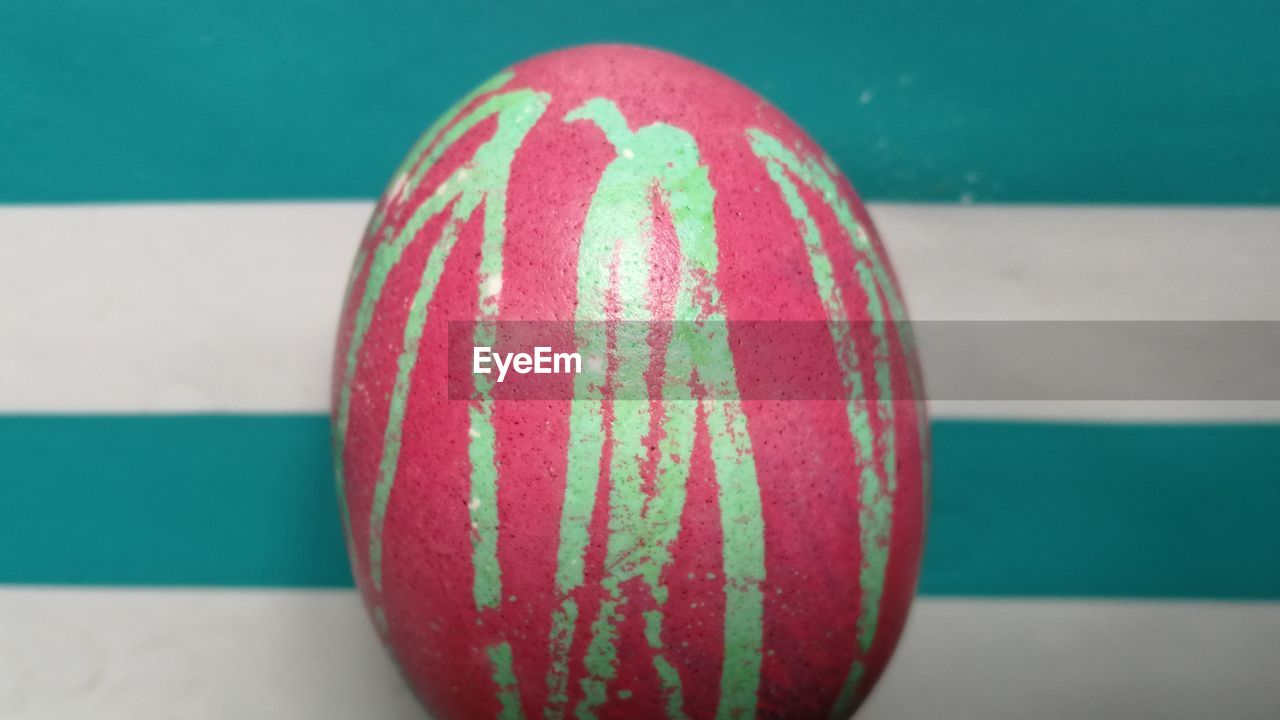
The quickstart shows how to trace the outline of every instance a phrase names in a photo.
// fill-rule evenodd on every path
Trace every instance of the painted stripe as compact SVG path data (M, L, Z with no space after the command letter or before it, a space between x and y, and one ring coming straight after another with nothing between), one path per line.
M601 176L587 214L579 250L579 273L585 271L575 317L616 320L647 317L649 276L648 245L652 232L649 201L654 178L646 172L655 148L641 143L640 132L632 133L615 105L604 99L594 99L565 115L564 122L591 121L603 132L618 154ZM626 560L648 536L665 548L665 528L646 522L640 449L651 426L650 403L614 403L608 396L612 394L606 387L606 399L599 401L605 407L608 453L590 459L591 467L607 471L609 494L605 567L601 587L605 593L586 639L584 666L588 675L580 681L584 694L573 715L584 720L596 717L596 709L608 700L608 686L616 677L618 628L624 601L622 584L628 575ZM618 348L614 337L603 356L608 367L606 386L640 384L651 363L651 352L630 353ZM658 565L636 574L649 584L649 592L661 607L659 584L661 558L638 557L637 565ZM583 263L606 253L610 261L600 269L584 268ZM654 498L659 505L672 500L671 494L655 488ZM600 474L587 472L587 482L593 482L598 489ZM578 445L580 436L570 435L570 446ZM570 559L581 565L586 554ZM622 153L630 151L634 164ZM596 432L588 430L587 437L596 437Z
M0 286L13 301L0 314L4 368L23 382L0 383L0 412L321 412L329 406L329 370L339 306L357 243L373 206L367 203L295 203L0 208ZM880 204L871 208L903 285L905 300L915 320L990 319L1197 319L1280 320L1280 300L1270 268L1280 266L1280 210L1242 209L965 207ZM933 413L948 416L1145 420L1280 419L1280 403L948 402L934 403ZM1015 355L974 370L1054 381ZM927 378L930 366L948 369L931 379L931 390L946 391L932 382L967 366L965 357L935 356L927 345L921 349ZM1209 348L1197 344L1182 349L1187 357L1201 357Z
M342 466L353 382L365 336L387 278L403 257L404 251L431 219L451 208L450 217L428 255L420 283L412 298L385 428L385 437L371 513L369 545L369 568L374 587L381 590L381 561L383 521L398 467L401 431L427 310L463 223L483 204L485 229L482 249L480 303L482 316L491 278L501 279L501 243L504 231L505 189L513 153L546 106L546 98L527 89L492 96L452 125L449 117L432 129L443 133L437 143L431 129L422 145L428 149L420 162L406 160L410 179L393 181L402 191L391 193L388 202L396 206L413 192L435 160L486 117L498 116L496 134L477 149L473 161L453 172L410 216L402 227L372 227L371 234L376 238L371 266L358 307L347 355L334 426L335 468L340 494L344 493ZM471 509L480 516L472 524L477 531L475 596L478 606L496 606L501 596L496 557L496 471L493 467L492 430L484 403L472 416L473 497L482 500ZM482 87L499 87L509 76L500 76Z
M858 479L860 503L859 518L861 554L864 562L859 582L864 610L859 619L859 644L863 654L869 648L877 621L887 555L892 505L886 494L885 469L875 462L875 445L860 363L848 325L831 324L831 332L848 395L846 406L849 433L854 444L861 471ZM811 267L812 276L828 318L843 320L861 315L861 308L850 308L835 281L832 264L823 246L823 239L792 177L802 164L773 138L760 133L753 135L753 148L766 164L771 178L778 187L801 230ZM892 389L887 385L880 387L877 376L876 396L892 402ZM870 317L877 321L883 321L883 312ZM874 285L867 298L875 297ZM891 420L886 431L892 433Z
M520 720L524 717L520 702L520 696L516 678L513 667L513 657L510 645L506 642L500 642L488 648L487 653L493 668L492 678L498 689L498 697L501 705L501 709L498 715L498 720Z
M658 609L645 612L646 637L666 700L668 718L684 718L682 680L663 653L662 626L668 593L661 577L670 560L669 547L679 533L694 434L692 403L666 410L680 414L664 419L654 482L648 491L640 469L654 424L649 403L615 402L599 398L600 389L583 387L588 400L571 410L571 426L583 435L572 434L568 497L582 489L582 496L564 504L558 571L560 593L567 594L581 584L589 518L587 500L593 503L605 461L603 439L608 438L609 517L604 589L607 593L593 622L584 662L590 676L583 681L584 698L574 711L578 717L593 717L615 675L617 624L622 619L623 583L636 576L644 582ZM666 205L680 246L680 278L671 319L708 321L709 328L695 331L687 357L731 358L714 279L717 271L716 238L706 234L715 198L693 137L673 126L657 123L632 131L614 103L596 98L567 114L566 122L592 121L605 135L617 154L602 176L594 196L606 200L589 208L579 251L579 291L575 316L581 322L654 318L658 299L649 296L649 267L656 201ZM724 402L707 402L707 419L721 512L726 606L724 658L717 717L754 715L761 660L763 613L759 584L764 578L763 530L758 483L744 417ZM731 387L709 388L713 396L722 397L736 385L731 361L726 372L709 372L680 359L687 356L670 346L663 385L691 398L694 373L703 370L704 384L721 383ZM653 361L647 342L643 353L608 348L609 385L640 386ZM553 694L547 717L560 717L569 642L557 641L566 631L553 620L551 648L565 654L554 656L547 683ZM579 421L594 419L609 421L605 435Z
M763 3L748 13L728 4L663 0L605 11L591 0L557 2L552 18L540 4L504 3L500 9L457 1L386 9L345 2L340 13L316 14L301 0L284 0L256 10L251 23L221 2L197 0L174 7L151 0L123 0L98 13L65 1L6 6L0 28L0 82L7 99L0 110L0 202L72 202L102 200L370 197L426 122L486 75L534 53L604 37L664 47L709 63L765 94L815 136L868 197L938 201L1147 202L1260 203L1280 200L1280 151L1275 120L1280 114L1280 48L1274 41L1280 10L1271 0L1235 0L1227 11L1212 3L1178 1L1156 13L1142 0L1085 0L1066 7L1050 3L967 2L963 12L937 13L926 5L877 0L853 4ZM68 18L82 21L68 33Z
M429 250L404 323L402 344L385 423L382 451L370 511L367 568L374 592L370 599L380 632L388 634L382 596L382 558L384 525L399 467L402 434L418 358L432 300L461 231L483 206L477 278L475 344L493 345L493 327L502 280L507 191L514 154L547 107L549 96L524 89L492 94L460 117L445 116L420 143L422 157L408 157L380 204L370 234L374 258L356 310L344 364L334 423L334 462L344 526L350 528L344 468L348 424L352 407L352 389L359 372L363 343L388 278L434 217L449 214ZM502 601L502 578L497 556L498 532L497 466L489 382L478 378L468 412L470 477L469 501L473 577L472 597L477 610L498 607ZM510 645L498 641L487 648L503 720L523 718ZM480 143L469 160L449 174L439 186L418 192L435 161L488 117L495 117L493 136ZM361 575L359 542L352 542L355 574ZM480 89L500 89L510 76L503 74Z
M896 472L893 390L888 368L889 348L885 333L885 319L906 322L907 318L892 283L887 280L883 264L850 212L832 176L813 159L803 161L773 137L760 130L747 131L753 150L764 164L801 230L814 279L827 318L840 321L864 317L869 320L876 343L872 360L874 389L870 395L880 401L874 407L881 420L881 436L875 436L864 387L863 370L849 326L839 322L830 325L833 342L844 377L848 428L860 466L858 522L861 560L857 652L829 716L833 720L841 720L852 713L864 672L863 659L870 650L879 621L890 542ZM835 280L833 265L811 212L795 183L800 182L816 192L832 210L855 251L855 272L867 301L864 309L849 305ZM880 300L881 292L890 299L887 315Z
M7 649L0 663L0 708L13 720L67 720L86 717L113 720L180 716L197 720L263 716L345 720L352 717L425 718L375 637L353 591L167 590L0 588L0 645ZM1135 716L1185 720L1224 716L1237 720L1270 720L1280 713L1274 670L1280 662L1280 604L1020 601L925 598L917 602L893 663L857 718L871 720L938 717L992 720L1075 720L1083 711L1094 717ZM955 658L964 657L965 673L956 673Z
M1274 509L1280 501L1279 425L1105 425L940 421L932 426L936 460L929 531L921 587L926 594L1280 598L1280 535L1274 531ZM0 417L0 457L5 458L0 486L0 547L22 549L0 555L0 582L38 584L344 586L350 583L335 499L323 479L330 476L327 418L321 416L220 416Z
M508 82L511 74L500 74L471 92L426 130L393 178L393 192L375 208L350 276L344 303L349 303L356 284L361 282L361 292L346 349L333 429L334 478L344 527L350 540L351 520L349 512L344 463L353 383L364 341L386 281L422 228L433 218L452 206L452 215L431 249L418 292L414 294L404 333L404 346L398 365L370 521L369 560L373 585L381 589L381 527L398 459L401 428L411 370L415 362L427 306L461 225L479 200L464 193L466 172L455 173L445 180L440 191L428 198L393 235L386 212L409 196L435 161L456 141L488 115L502 110L488 103L454 124L458 114L479 96ZM362 262L372 249L368 269ZM452 181L453 193L442 192ZM353 562L358 562L358 553L352 552ZM380 608L374 614L383 619Z
M427 309L457 239L459 227L467 219L454 217L446 224L442 233L431 248L417 289L413 295L403 335L403 346L396 364L397 370L385 427L377 480L374 490L369 528L368 549L369 572L375 589L381 591L382 530L399 463L403 423L407 407L412 373L417 361L418 352L426 321ZM339 480L338 493L345 498L343 461L347 426L351 401L351 387L356 371L359 345L354 339L348 359L334 424L335 472ZM370 314L378 299L378 295L365 295L370 301L361 303L361 315L367 303ZM362 339L358 326L356 337Z
M569 696L568 680L578 618L577 604L572 594L585 584L586 556L591 540L589 532L603 474L607 467L607 452L614 428L612 413L605 399L611 382L617 373L616 358L610 358L610 338L583 330L587 323L618 319L616 310L610 312L610 295L635 295L634 283L626 289L616 289L618 256L623 243L599 233L600 222L592 217L593 204L588 211L578 249L574 319L579 352L591 363L602 363L606 369L606 379L603 387L581 374L574 378L575 397L582 399L570 408L568 451L556 567L556 589L562 597L560 609L553 612L550 640L551 658L547 676L548 696L544 713L547 720L558 720L566 713ZM583 659L590 674L597 675L601 664L608 666L611 647L601 647L594 638ZM602 617L616 604L616 600L601 600L598 613ZM595 696L604 692L597 678L587 678L584 683L595 681ZM574 122L583 108L567 114L563 121ZM603 129L607 134L616 128L613 122ZM612 176L606 171L600 182L605 182ZM621 131L627 131L623 120ZM633 296L631 306L638 303Z

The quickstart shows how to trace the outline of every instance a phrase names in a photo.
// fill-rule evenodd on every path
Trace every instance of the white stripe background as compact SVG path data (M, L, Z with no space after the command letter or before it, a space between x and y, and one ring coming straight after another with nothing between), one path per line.
M3 360L13 381L0 384L0 412L326 412L332 341L344 283L371 205L363 202L0 207L0 286L8 299L0 309L0 336L5 338ZM914 320L1280 320L1280 209L963 206L874 204L871 208L901 281ZM1280 419L1280 402L1005 402L951 401L932 405L932 416L1151 419ZM985 371L1055 379L1013 354ZM927 381L930 365L965 363L965 357L931 357L928 346L921 348Z
M349 263L371 206L363 202L0 207L0 362L0 413L326 412L332 334ZM145 590L0 587L0 718L421 718L367 624L353 591L183 589ZM959 718L993 720L1033 718L1274 719L1280 716L1280 604L949 599L918 601L899 654L861 719ZM917 320L987 319L1280 320L1280 209L938 206L875 204L871 207ZM934 417L1191 421L1280 419L1280 403L954 402L933 404ZM923 349L926 377L934 359Z

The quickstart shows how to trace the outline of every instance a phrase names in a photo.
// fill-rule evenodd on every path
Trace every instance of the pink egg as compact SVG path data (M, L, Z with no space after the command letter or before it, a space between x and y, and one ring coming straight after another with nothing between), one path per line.
M587 46L539 56L503 72L457 103L412 148L377 206L355 261L335 353L333 430L337 479L353 572L378 631L419 698L435 718L823 718L848 716L871 690L899 639L918 577L925 510L929 437L902 296L869 216L833 162L794 123L755 93L713 70L665 52L624 46ZM578 349L584 372L482 374L470 364L476 348L502 345L496 334L526 325ZM649 334L625 347L617 337L637 326ZM529 389L524 397L502 395L518 381ZM623 398L627 382L652 394Z

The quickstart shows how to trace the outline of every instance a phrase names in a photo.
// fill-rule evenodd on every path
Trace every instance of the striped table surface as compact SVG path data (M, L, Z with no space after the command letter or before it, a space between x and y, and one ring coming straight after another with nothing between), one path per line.
M1280 331L1280 73L1280 5L1265 0L1041 3L982 0L947 9L927 2L603 3L597 1L311 5L284 0L235 14L225 3L127 0L99 8L58 1L0 6L0 439L0 718L422 718L361 610L344 557L328 452L329 365L341 291L371 203L412 138L453 100L500 67L546 49L605 39L655 45L696 58L745 81L806 127L866 195L917 322L1131 322L1185 329L1136 343L1122 363L1091 363L1087 347L980 353L944 334L920 336L934 434L933 496L921 591L899 652L861 719L1280 718L1280 530L1280 387L1275 384ZM1008 381L1022 394L996 400L966 388ZM1080 387L1148 389L1121 401ZM1195 381L1195 388L1151 389L1162 377Z
M12 589L0 593L0 718L132 720L136 718L313 718L324 720L359 718L425 718L366 622L354 590ZM1276 716L1275 667L1280 658L1280 611L1268 604L926 598L917 603L897 655L858 720L965 718L1002 720L1090 718L1227 718L1273 720Z
M0 387L0 455L7 465L0 493L0 546L21 549L0 559L0 581L19 584L0 592L0 707L16 717L99 717L226 716L411 717L417 712L381 653L351 590L329 483L326 369L346 266L369 203L312 203L0 207L0 284L24 309L0 316L12 381ZM1200 717L1211 707L1227 718L1274 717L1280 703L1272 672L1280 647L1280 537L1273 525L1280 498L1280 403L1273 401L959 401L934 402L934 494L922 593L900 655L866 711L868 717ZM872 203L916 317L931 319L1280 319L1280 298L1268 290L1280 261L1280 209L971 207ZM923 367L987 362L925 347ZM1015 356L1001 372L1053 379ZM1149 263L1144 272L1131 271L1135 256Z

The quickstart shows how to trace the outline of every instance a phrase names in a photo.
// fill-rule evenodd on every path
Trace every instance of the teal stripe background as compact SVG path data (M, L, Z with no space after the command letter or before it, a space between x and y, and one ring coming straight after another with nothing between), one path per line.
M543 50L591 41L631 41L675 50L728 72L765 94L812 132L869 198L882 200L1254 204L1280 201L1280 4L1270 0L1083 0L1075 2L876 0L825 2L521 0L341 3L125 0L107 2L0 2L0 203L206 199L366 198L375 196L414 137L454 99L504 65Z
M931 525L921 590L932 595L1074 596L1280 599L1280 534L1274 531L1280 500L1280 425L1123 425L942 421L934 423L935 471ZM330 471L327 419L322 416L0 416L0 582L54 584L266 586L349 586Z

